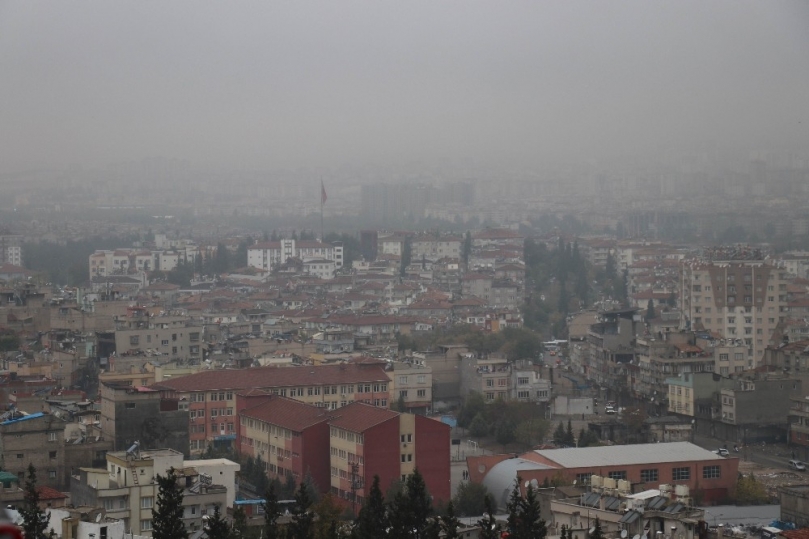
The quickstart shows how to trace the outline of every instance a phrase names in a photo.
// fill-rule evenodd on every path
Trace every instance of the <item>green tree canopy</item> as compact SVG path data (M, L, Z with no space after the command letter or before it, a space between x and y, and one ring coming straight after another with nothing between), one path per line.
M157 539L187 539L188 534L183 523L183 489L178 483L176 471L173 467L168 470L165 476L157 475L156 479L158 487L157 501L152 512L152 538Z

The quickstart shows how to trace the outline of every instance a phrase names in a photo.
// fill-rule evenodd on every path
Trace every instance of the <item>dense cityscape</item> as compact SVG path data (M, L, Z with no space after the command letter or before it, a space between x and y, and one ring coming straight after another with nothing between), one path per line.
M809 194L808 7L801 2L553 3L422 2L219 5L207 2L62 4L33 1L0 7L0 345L0 539L808 539L809 531Z

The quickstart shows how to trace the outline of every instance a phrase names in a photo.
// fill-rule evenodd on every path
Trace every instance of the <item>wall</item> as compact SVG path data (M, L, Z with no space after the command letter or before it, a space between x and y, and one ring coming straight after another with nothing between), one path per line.
M415 435L416 451L415 458L416 466L424 477L428 490L436 500L448 501L451 497L450 474L450 427L442 422L422 416L415 416Z

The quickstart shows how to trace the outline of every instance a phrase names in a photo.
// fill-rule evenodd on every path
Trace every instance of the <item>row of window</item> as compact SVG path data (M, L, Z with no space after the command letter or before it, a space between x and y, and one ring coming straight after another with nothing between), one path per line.
M424 398L426 397L426 389L418 389L417 392L417 397ZM409 390L400 390L399 392L399 396L403 398L407 398L409 394Z
M674 467L671 472L671 481L686 481L691 479L691 467ZM642 469L640 472L640 481L646 483L660 482L659 469ZM702 466L702 479L717 479L721 477L721 468L717 465ZM618 480L627 480L627 472L624 470L616 470L608 472L607 476L611 479ZM577 479L586 483L590 481L590 474L578 474Z
M398 378L398 383L401 385L407 385L410 377L406 375L400 375ZM420 374L416 375L417 383L422 384L426 383L426 375Z
M358 444L363 444L363 435L359 434L336 427L332 426L330 429L330 436L334 438L338 438L350 442L355 442Z

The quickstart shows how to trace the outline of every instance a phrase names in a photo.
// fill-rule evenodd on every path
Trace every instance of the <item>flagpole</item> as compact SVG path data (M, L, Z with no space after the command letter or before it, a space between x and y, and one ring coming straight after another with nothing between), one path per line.
M321 221L321 242L325 241L324 233L323 218L323 210L324 200L323 193L325 192L322 177L321 178L321 209L320 213Z

